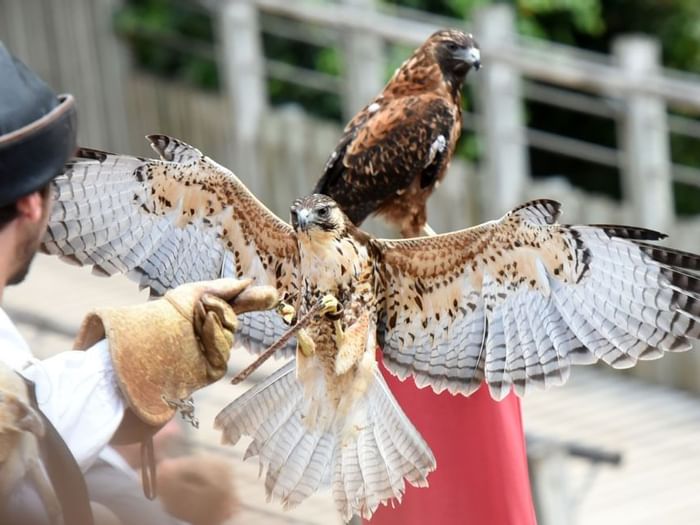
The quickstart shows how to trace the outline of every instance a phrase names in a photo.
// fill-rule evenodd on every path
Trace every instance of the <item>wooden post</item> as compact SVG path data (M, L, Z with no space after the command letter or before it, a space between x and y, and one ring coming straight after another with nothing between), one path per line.
M513 9L500 3L477 10L475 21L475 37L481 48L484 68L475 74L480 138L483 144L483 158L481 170L482 215L493 217L505 212L522 200L528 176L528 158L523 117L521 79L518 71L506 64L497 62L488 51L506 43L513 43L516 37Z
M367 31L355 30L347 30L343 37L344 73L343 111L345 119L348 120L353 117L355 113L367 104L379 93L384 83L384 54L383 43L380 37ZM369 17L376 8L376 0L341 0L341 3L361 9L366 11Z
M254 193L261 192L263 184L259 155L259 135L262 117L267 108L267 98L264 57L261 41L257 7L249 0L231 0L222 5L219 25L221 53L220 63L231 109L232 157L229 164L240 178L245 181Z
M94 44L96 46L99 59L98 66L104 99L104 124L108 127L107 132L108 148L112 151L121 151L128 152L130 143L127 104L127 79L130 69L130 63L128 55L123 43L116 35L113 28L113 20L114 12L123 4L122 0L98 0L93 3L94 9L95 28L94 33L96 37ZM143 137L138 138L143 142Z
M674 210L666 107L663 99L649 95L634 92L634 85L644 85L649 77L660 72L660 47L657 40L643 36L634 35L621 37L614 42L613 49L622 69L627 76L631 91L625 98L624 112L621 129L621 143L623 154L623 189L625 196L632 201L635 213L635 222L642 226L667 231L674 223Z

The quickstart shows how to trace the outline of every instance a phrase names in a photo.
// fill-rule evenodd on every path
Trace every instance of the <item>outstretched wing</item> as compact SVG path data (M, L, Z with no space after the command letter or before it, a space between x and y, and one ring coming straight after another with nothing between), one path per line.
M381 96L361 111L348 125L335 150L331 155L313 193L325 194L335 199L352 222L358 225L384 201L398 191L406 189L418 177L421 187L431 186L450 160L460 129L459 108L435 92L417 95L384 100Z
M54 204L43 246L44 251L80 265L92 265L95 273L107 275L123 272L150 290L152 295L160 295L179 284L225 276L254 278L256 283L274 286L292 302L296 300L298 256L292 228L278 218L253 196L235 175L183 142L166 136L154 135L148 137L161 160L147 159L82 148L54 183ZM255 346L265 347L275 341L287 328L275 312L256 312L241 316L242 334Z
M681 351L690 348L689 338L699 337L700 280L687 270L700 270L700 257L647 243L664 236L645 229L616 226L567 226L556 223L560 205L550 200L532 201L508 213L501 220L437 237L377 242L383 254L384 307L380 319L379 337L387 367L401 378L413 374L419 387L431 385L435 391L473 393L485 379L494 398L501 399L513 388L521 396L532 384L545 387L566 382L572 364L592 364L600 359L618 369L632 366L640 359L657 359L665 351Z

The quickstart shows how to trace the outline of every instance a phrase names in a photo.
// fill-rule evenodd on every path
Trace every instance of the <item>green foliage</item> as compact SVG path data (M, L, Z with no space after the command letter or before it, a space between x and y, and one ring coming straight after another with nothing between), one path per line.
M265 55L285 63L335 76L339 75L342 68L341 59L337 49L320 47L268 34L263 34L263 44ZM268 82L268 92L272 104L298 103L309 111L322 117L336 120L340 120L342 113L340 95L308 88L295 83L271 78Z
M138 65L161 76L180 79L208 89L216 89L220 83L213 48L214 34L212 20L208 13L184 3L167 0L131 0L114 15L114 27L118 34L129 41L131 50Z

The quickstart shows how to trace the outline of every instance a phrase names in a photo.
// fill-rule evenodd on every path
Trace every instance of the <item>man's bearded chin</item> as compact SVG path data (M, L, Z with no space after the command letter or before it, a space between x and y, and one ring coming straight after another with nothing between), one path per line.
M18 241L16 249L17 256L16 257L17 265L7 282L8 285L19 284L24 280L29 271L32 262L40 246L42 239L46 232L51 208L51 191L50 187L46 187L42 192L43 198L42 212L41 219L35 223L26 224L22 232L22 238Z
M18 265L16 271L11 274L8 280L7 284L12 285L21 283L25 278L29 271L32 262L40 245L41 237L40 232L38 232L33 235L29 234L26 237L17 247L17 257Z

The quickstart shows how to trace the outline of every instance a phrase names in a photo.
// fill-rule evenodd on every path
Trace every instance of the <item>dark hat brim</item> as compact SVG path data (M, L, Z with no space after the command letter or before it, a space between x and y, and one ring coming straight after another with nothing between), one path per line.
M59 104L44 116L19 129L0 136L0 207L14 202L19 198L42 188L61 172L65 163L74 152L76 147L77 118L74 98L71 94L58 95Z

